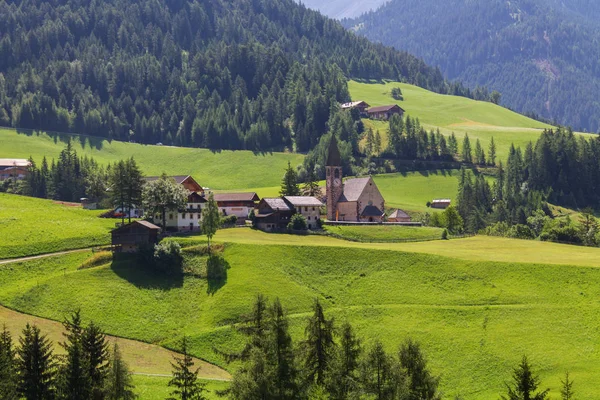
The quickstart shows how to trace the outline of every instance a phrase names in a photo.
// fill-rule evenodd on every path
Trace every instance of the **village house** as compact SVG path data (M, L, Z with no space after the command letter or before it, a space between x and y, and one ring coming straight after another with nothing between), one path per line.
M16 180L23 180L27 175L28 169L32 164L26 159L0 159L0 181L11 179Z
M369 118L379 120L388 120L394 115L399 115L401 118L405 112L402 108L397 105L388 105L384 106L372 107L367 110L368 116Z
M329 221L366 222L383 222L385 214L384 213L385 201L375 183L371 177L348 179L343 182L341 157L335 136L333 134L329 149L326 165L326 185L327 217Z
M203 187L199 185L193 177L189 176L175 176L171 177L177 183L184 186L190 193L188 197L188 202L185 210L169 210L166 214L166 225L165 229L170 230L174 230L184 232L198 231L200 229L202 209L207 201L205 197L205 193ZM160 177L148 177L144 179L148 182L160 179ZM156 214L153 221L162 221L162 216Z
M319 228L320 210L323 204L320 200L314 197L306 196L284 196L283 199L294 209L295 213L298 213L305 217L307 221L307 225L308 229L315 229Z
M295 212L294 208L282 198L263 198L256 207L255 218L255 224L258 229L265 231L284 231L289 223L291 218Z
M250 212L254 209L257 203L260 199L256 193L252 192L246 193L226 193L214 194L214 198L221 213L225 216L235 215L238 219L238 223L244 223L248 217Z
M369 104L363 101L356 101L354 102L340 104L342 105L340 106L342 110L350 110L356 108L359 112L360 116L365 118L369 117L367 111L370 106Z
M388 217L388 222L399 223L407 223L411 222L411 218L407 213L402 210L398 209L391 213Z
M152 246L158 243L160 230L158 226L146 221L134 221L133 223L127 224L116 229L111 232L111 242L113 251L127 253L137 252L141 247Z
M448 208L451 204L451 199L434 199L431 203L431 208L440 209L444 209Z

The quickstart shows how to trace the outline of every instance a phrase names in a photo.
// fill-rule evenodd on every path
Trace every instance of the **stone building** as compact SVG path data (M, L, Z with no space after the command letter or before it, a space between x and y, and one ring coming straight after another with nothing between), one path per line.
M375 183L371 177L355 178L343 180L341 157L335 136L333 134L329 149L326 167L326 191L327 217L329 221L364 222L383 222L384 216L385 201Z

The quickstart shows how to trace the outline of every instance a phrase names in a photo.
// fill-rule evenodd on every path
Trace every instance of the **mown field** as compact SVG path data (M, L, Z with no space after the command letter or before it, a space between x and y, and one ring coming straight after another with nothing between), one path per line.
M55 203L52 201L0 193L0 259L19 257L108 244L110 240L110 230L115 228L115 220L99 218L101 211L90 211Z
M600 327L600 307L596 300L600 292L600 250L543 243L481 237L469 239L415 243L357 243L317 236L270 235L246 229L232 229L218 232L215 239L226 244L222 257L228 268L226 280L211 283L198 276L187 276L182 279L156 277L139 266L120 263L82 270L76 269L88 255L78 254L58 258L52 263L33 261L0 269L0 303L21 311L55 319L80 306L86 318L94 319L109 332L173 348L181 334L190 335L194 355L230 369L211 349L239 349L244 341L230 325L247 312L256 293L280 298L290 312L292 332L295 338L300 339L313 298L318 297L338 323L347 320L353 323L368 345L377 337L392 351L409 335L422 343L435 373L441 374L445 399L459 395L471 399L494 399L505 389L503 384L522 355L527 354L540 372L543 383L556 396L562 374L568 369L577 383L578 394L583 398L593 398L600 383L600 354L597 350L597 331ZM202 236L180 239L186 245L204 243ZM199 256L188 256L188 262L200 265L207 260Z
M454 132L461 141L467 132L474 145L475 139L480 139L486 151L492 136L495 140L498 148L498 158L505 160L507 156L511 143L524 148L528 142L537 140L541 130L550 126L488 102L476 101L462 97L437 94L412 85L394 82L378 83L366 83L350 81L349 88L353 101L364 100L372 106L399 104L412 118L418 118L423 126L429 130L439 128L441 132L448 135ZM386 124L378 121L368 121L367 124L380 131L382 138L386 136L387 128ZM397 101L390 96L392 87L400 87L404 96L404 101ZM387 145L387 137L382 142Z
M391 225L375 225L373 226L323 226L324 231L333 236L341 239L362 242L407 242L416 241L437 240L441 239L443 229L439 228L427 227L395 226Z
M15 129L0 128L0 158L28 158L32 156L36 162L41 162L43 156L56 158L69 138L73 139L74 147L80 155L92 156L97 161L103 164L113 163L119 160L134 157L146 175L159 175L165 172L170 175L193 175L202 186L218 189L235 189L279 185L285 168L289 160L294 165L301 164L304 156L299 154L274 153L258 154L248 151L222 151L214 152L207 149L197 149L147 145L110 141L91 137L72 135L50 136L45 133L17 133Z

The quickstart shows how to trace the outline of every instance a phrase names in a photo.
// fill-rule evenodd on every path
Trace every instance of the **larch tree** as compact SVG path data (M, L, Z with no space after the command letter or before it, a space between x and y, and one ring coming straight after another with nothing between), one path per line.
M61 356L61 364L59 369L58 384L58 391L59 397L66 399L92 399L92 381L89 372L89 360L85 353L83 342L83 337L84 329L79 309L63 322L65 342L60 343L61 347L65 350L65 354Z
M574 395L573 386L574 382L570 379L570 376L568 370L565 374L565 379L560 381L562 385L561 390L561 400L572 400L574 399Z
M313 308L313 315L309 318L307 327L305 328L306 339L303 343L304 357L304 369L308 381L320 385L324 383L335 349L335 343L333 339L333 332L334 326L333 319L326 320L322 306L316 298Z
M221 226L221 221L218 206L213 194L211 193L206 204L206 205L202 211L202 215L201 228L203 234L207 236L208 244L208 249L210 253L210 248L211 240L217 231Z
M356 336L350 323L345 323L341 328L338 347L333 361L331 367L331 378L328 384L328 390L332 399L341 400L352 398L351 394L358 392L359 380L358 371L359 365L359 361L362 351L361 342Z
M82 346L88 369L88 376L91 382L91 399L96 400L102 400L104 395L103 392L108 371L109 350L105 335L99 327L92 322L82 331Z
M295 356L291 337L289 331L289 322L282 306L278 298L277 298L270 308L269 313L267 348L268 359L273 369L273 380L276 399L292 399L297 398L297 394L298 388L296 382L297 371L295 365Z
M496 145L494 138L495 137L492 137L489 145L488 154L488 161L491 166L495 166L496 164L496 160L497 156L496 154L497 150Z
M462 157L462 161L465 163L472 163L473 161L471 144L467 133L465 136L463 140L462 151L461 153Z
M426 400L441 400L441 395L438 390L439 378L432 375L427 366L427 362L419 344L408 338L400 347L399 355L400 365L406 372L408 376L409 388L411 398Z
M305 184L303 185L302 194L306 196L319 196L321 192L320 188L317 174L315 168L310 168L307 175Z

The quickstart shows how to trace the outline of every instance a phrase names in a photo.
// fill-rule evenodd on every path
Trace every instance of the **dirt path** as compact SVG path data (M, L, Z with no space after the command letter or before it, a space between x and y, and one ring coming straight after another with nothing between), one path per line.
M20 262L56 256L68 254L72 253L88 251L92 250L92 248L86 248L80 249L70 250L52 253L48 253L39 255L23 257L19 258L11 259L0 260L0 265Z
M170 377L171 373L171 362L175 353L162 347L133 340L119 338L108 336L109 343L118 343L121 351L132 372L137 375ZM56 344L64 340L62 323L21 313L0 306L0 326L5 325L16 340L27 323L37 325L46 336L55 344L54 351L60 355L62 348ZM214 365L198 359L194 359L195 365L200 368L199 375L203 380L229 381L231 376L228 372Z

